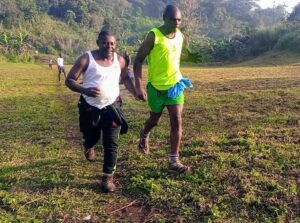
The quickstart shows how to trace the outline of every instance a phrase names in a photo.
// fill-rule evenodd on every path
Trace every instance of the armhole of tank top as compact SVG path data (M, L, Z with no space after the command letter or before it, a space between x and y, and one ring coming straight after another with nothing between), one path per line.
M175 38L172 39L178 43L181 42L182 38L182 34L178 29L175 34Z
M118 60L118 55L115 51L114 54L114 59L113 64L117 64Z
M93 57L91 51L88 51L86 52L88 56L88 64L87 68L85 72L88 72L86 71L90 68L92 60L93 60Z
M178 32L180 40L183 41L183 35L181 31L180 30L176 31Z
M153 29L149 31L148 35L152 32L154 36L154 45L158 44L157 43L157 30L160 31L156 28Z

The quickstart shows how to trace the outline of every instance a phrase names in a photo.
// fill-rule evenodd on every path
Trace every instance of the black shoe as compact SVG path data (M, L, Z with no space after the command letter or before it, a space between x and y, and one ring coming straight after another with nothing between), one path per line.
M91 162L94 162L95 160L95 152L94 147L90 148L91 149L84 148L84 154L87 160Z
M113 192L116 190L116 187L113 181L113 176L112 174L110 175L103 175L102 178L101 187L102 191L106 193Z

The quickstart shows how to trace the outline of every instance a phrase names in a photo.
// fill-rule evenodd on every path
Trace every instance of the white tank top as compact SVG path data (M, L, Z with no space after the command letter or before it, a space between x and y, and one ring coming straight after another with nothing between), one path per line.
M114 103L120 93L119 84L119 80L121 72L120 63L119 65L118 57L116 53L114 53L114 57L113 64L108 67L104 67L98 64L95 60L90 51L88 51L89 59L89 63L88 67L86 71L83 75L83 87L86 88L92 87L96 87L100 88L100 95L97 97L90 97L83 94L83 96L87 103L91 105L100 109L104 108L104 107Z

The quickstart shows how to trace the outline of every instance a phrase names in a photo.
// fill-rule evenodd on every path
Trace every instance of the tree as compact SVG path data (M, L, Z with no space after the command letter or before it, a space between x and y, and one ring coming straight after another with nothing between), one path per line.
M253 12L254 16L253 14L252 25L255 26L257 28L271 28L286 20L286 15L287 13L285 7L287 6L283 5L278 5L278 6L274 8L258 9Z
M291 22L299 22L300 20L300 3L298 4L294 7L294 8L292 12L289 16L287 20Z
M199 8L200 4L198 0L179 0L181 1L177 1L182 13L182 21L183 31L185 35L185 38L187 47L189 47L189 46L191 39L195 37L195 35L200 28L200 22L201 16L200 18Z
M38 13L37 5L35 0L18 0L17 5L18 3L19 8L23 13L24 14L23 16L25 20L30 20L34 18Z
M74 23L76 18L76 14L71 10L67 10L66 14L66 18L67 22L69 25Z
M18 19L22 17L21 13L17 6L16 2L13 0L1 0L0 3L0 21L3 22L4 26L9 27L13 26L18 20Z

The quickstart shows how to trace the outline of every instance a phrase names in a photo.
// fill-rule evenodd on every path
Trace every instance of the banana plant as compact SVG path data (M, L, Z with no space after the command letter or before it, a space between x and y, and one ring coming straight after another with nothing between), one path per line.
M17 47L18 52L21 53L25 50L26 46L26 41L25 43L27 35L25 32L19 31L18 32L18 33L16 37Z
M11 55L15 54L19 56L21 56L26 52L27 52L30 47L30 46L28 43L28 35L23 31L17 30L19 31L13 32L4 32L0 33L0 51L5 54L9 53Z
M8 51L9 47L9 37L6 32L4 32L0 34L0 40L1 50L5 51L3 52L6 53Z

